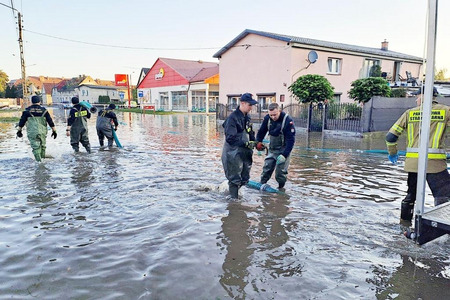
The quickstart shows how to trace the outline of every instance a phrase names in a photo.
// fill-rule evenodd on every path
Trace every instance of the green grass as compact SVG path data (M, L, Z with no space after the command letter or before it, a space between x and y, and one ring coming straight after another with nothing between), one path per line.
M21 119L18 117L1 117L0 115L0 122L7 122L11 123L13 122L17 122Z

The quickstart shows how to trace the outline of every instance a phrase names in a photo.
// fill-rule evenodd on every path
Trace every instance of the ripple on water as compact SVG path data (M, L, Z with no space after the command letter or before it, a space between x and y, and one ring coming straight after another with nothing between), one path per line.
M89 123L93 154L73 154L67 139L48 140L48 153L53 157L40 164L33 162L27 143L14 138L14 130L8 127L0 137L0 175L7 184L2 186L0 216L0 298L37 299L224 299L389 299L397 297L441 299L448 298L449 238L445 237L420 247L402 237L398 224L400 202L406 191L406 176L401 167L389 165L384 157L347 149L365 149L365 140L299 137L293 153L285 195L266 194L246 188L241 188L241 198L234 202L226 198L226 184L220 160L223 137L212 116L186 115L154 116L124 113L117 113L126 124L119 127L118 135L125 149L117 151L99 151L95 129L95 116ZM255 155L251 178L257 181L261 173L264 157ZM59 132L65 132L65 111L53 110ZM312 146L320 148L344 148L339 151L311 150ZM276 187L274 179L268 182Z

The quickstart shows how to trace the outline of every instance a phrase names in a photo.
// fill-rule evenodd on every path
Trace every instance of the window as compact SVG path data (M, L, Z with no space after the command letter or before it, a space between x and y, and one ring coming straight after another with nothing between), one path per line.
M341 74L341 68L342 60L338 58L328 58L328 73L331 74Z
M229 110L233 110L237 108L239 99L240 99L240 96L234 95L229 95L227 105L228 103Z
M271 94L257 94L259 104L261 108L261 110L268 110L268 107L270 103L276 102L276 98L275 93Z
M341 101L341 93L337 93L339 94L334 94L333 97L334 103L339 104Z
M206 92L204 91L192 91L192 108L193 110L198 109L205 109L206 107Z
M364 63L363 70L362 78L365 78L370 77L371 71L372 71L374 66L379 65L380 65L380 61L379 60L369 59L365 59Z
M168 92L161 92L159 93L160 99L160 104L159 108L166 110L169 110L169 101Z
M174 91L176 92L171 92L172 98L172 110L188 110L187 103L187 92L185 91Z
M216 106L219 102L219 92L211 92L210 90L209 95L209 110L211 111L215 111L216 107Z

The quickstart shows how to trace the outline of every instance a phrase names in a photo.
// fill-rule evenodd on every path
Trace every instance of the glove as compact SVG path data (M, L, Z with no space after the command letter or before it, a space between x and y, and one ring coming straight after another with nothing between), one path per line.
M258 142L256 145L256 149L259 151L265 150L264 149L265 147L263 143L262 142Z
M287 160L286 159L283 155L279 155L276 160L276 164L278 165L283 163Z
M398 158L398 154L394 154L392 155L388 155L388 158L391 163L392 161L392 164L397 164Z
M114 129L116 132L118 127L116 126L115 126Z
M16 134L17 137L22 138L23 136L23 134L21 130L18 130Z
M53 131L51 135L51 138L52 136L55 140L57 136L57 132L55 131Z
M245 147L250 149L253 150L255 148L256 142L257 141L249 141L245 143Z

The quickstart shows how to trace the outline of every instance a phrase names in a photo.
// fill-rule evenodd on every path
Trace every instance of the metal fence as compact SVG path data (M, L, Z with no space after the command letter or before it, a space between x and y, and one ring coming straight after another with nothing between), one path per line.
M309 131L336 130L356 132L362 132L361 120L362 116L362 110L360 106L355 104L334 104L312 103L303 103L301 104L291 104L283 107L283 111L289 114L289 115L293 120L296 127L300 128L304 128ZM223 120L227 118L230 113L236 109L236 106L230 106L218 103L216 113L217 119ZM262 122L263 117L269 112L261 110L260 105L255 105L250 114L253 122Z

